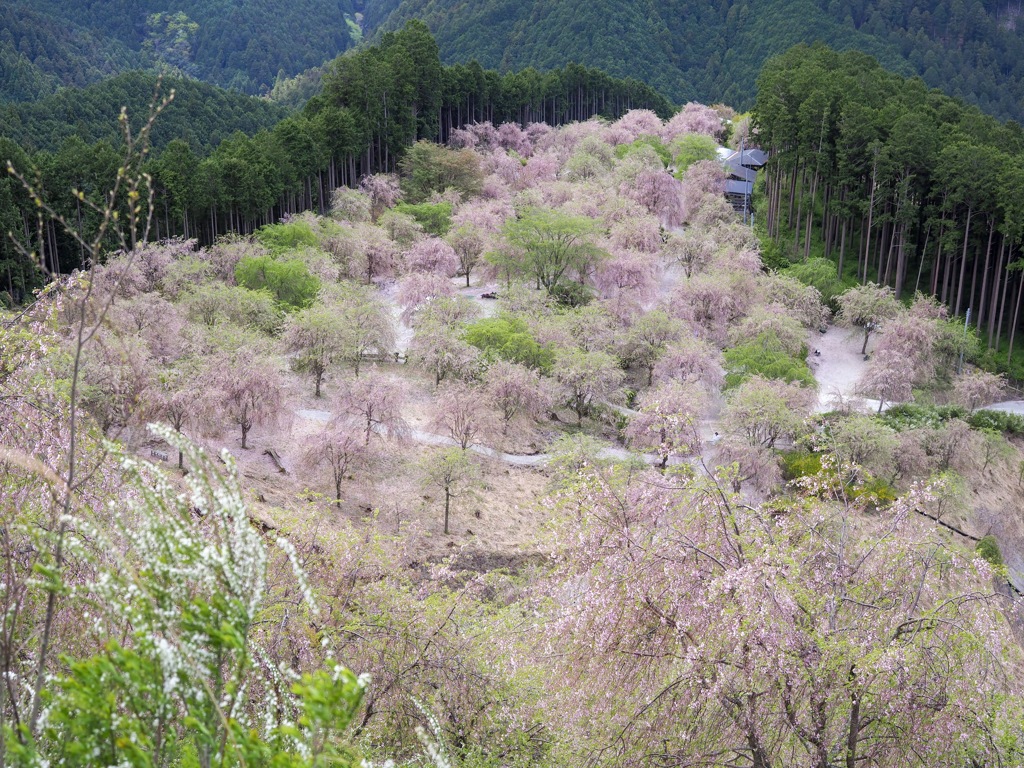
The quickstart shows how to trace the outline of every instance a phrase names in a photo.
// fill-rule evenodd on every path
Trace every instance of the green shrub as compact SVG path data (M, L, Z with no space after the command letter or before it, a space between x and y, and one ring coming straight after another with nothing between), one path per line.
M482 319L467 326L464 336L466 342L483 351L485 355L491 359L501 359L520 363L546 373L550 371L554 360L554 353L549 347L540 345L532 335L524 320L503 315L496 317Z
M417 204L401 203L395 206L394 211L413 217L422 227L424 232L440 237L447 235L451 227L451 219L453 208L452 204L448 202L440 203L421 203Z
M699 161L716 159L717 142L712 138L701 134L687 133L676 138L670 143L669 148L674 157L674 163L677 170L677 175L680 179L689 166Z
M632 153L637 151L643 147L651 147L661 160L664 166L667 167L672 163L672 157L671 152L659 138L653 135L645 134L637 138L634 142L627 144L621 144L615 147L614 153L617 159L622 159Z
M729 349L724 352L726 375L725 380L727 389L735 387L747 379L755 375L787 382L799 382L802 386L813 387L815 383L814 376L804 360L792 356L778 348L777 340L773 343L773 334L760 334L756 341Z
M847 287L837 275L837 268L835 263L825 258L813 258L806 261L788 265L782 270L782 274L796 279L805 284L817 288L821 294L823 302L830 306L833 310L837 309L835 302L835 297L842 293Z
M897 500L897 492L889 483L882 479L869 476L864 482L851 491L851 497L858 499L865 499L874 510L885 508Z
M624 392L625 401L626 407L631 409L635 407L638 393L635 389L627 388Z
M791 481L802 477L816 475L820 472L822 467L820 454L801 450L780 452L783 466L783 475L786 480Z
M989 535L982 538L976 545L976 552L979 557L997 568L1004 568L1004 563L999 546L994 536Z
M779 244L773 238L767 237L761 240L761 261L766 270L782 271L791 265L790 258L784 247Z
M906 403L893 406L877 417L882 423L886 424L897 431L902 431L911 429L938 428L943 424L953 419L967 419L969 415L967 409L959 406L944 406L922 405L911 403Z
M549 292L559 305L566 307L573 308L585 306L591 302L594 296L592 289L585 285L572 281L565 281L563 280L554 285Z
M999 411L985 410L980 410L971 414L966 420L972 428L980 430L990 430L1016 436L1024 435L1024 416L1017 414Z
M422 202L435 192L440 193L450 189L457 191L463 200L477 195L482 187L484 176L478 155L469 149L454 150L422 139L408 149L399 164L402 177L402 188L406 199L413 202Z
M243 287L254 291L267 290L285 309L300 309L312 305L320 289L320 280L315 276L310 274L305 264L299 259L280 260L267 256L243 258L236 267L235 272L236 281Z
M309 223L302 221L295 221L291 222L267 225L257 230L255 234L256 239L275 255L280 255L288 251L306 247L316 247L318 243L317 237Z

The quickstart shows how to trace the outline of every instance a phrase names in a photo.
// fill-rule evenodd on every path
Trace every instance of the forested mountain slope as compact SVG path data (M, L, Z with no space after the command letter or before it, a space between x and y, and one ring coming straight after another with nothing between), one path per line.
M155 204L160 211L152 235L157 239L180 235L210 242L227 233L250 233L254 228L306 209L326 210L335 187L356 184L364 175L395 171L402 157L417 140L448 142L454 131L477 121L562 124L599 115L615 120L630 109L648 109L667 119L672 113L671 104L649 86L634 79L615 79L597 70L575 66L540 74L535 69L503 76L476 66L442 67L436 45L425 25L417 20L399 32L382 36L381 45L362 48L332 62L324 75L323 93L310 100L301 112L292 113L266 100L226 91L205 83L167 77L161 85L162 96L174 87L175 97L156 122L147 167L154 184ZM124 105L136 134L156 90L156 75L135 71L80 90L68 89L38 102L0 105L0 162L8 162L49 191L78 189L93 193L117 171L119 138L115 117ZM33 200L11 178L0 178L0 232L30 233L35 214ZM20 296L31 290L39 276L11 238L0 239L0 265L12 294ZM65 272L80 265L80 246L50 224L45 248L57 271ZM63 202L57 205L61 215L78 220L78 207ZM93 236L98 219L83 223Z
M676 0L633 0L622 2L479 0L470 4L453 0L370 0L366 9L366 29L396 28L411 16L425 19L436 36L445 62L479 60L484 66L505 69L558 66L571 61L602 68L612 74L636 76L660 88L673 100L721 101L744 108L754 99L756 73L767 59L800 42L822 41L839 50L854 49L874 55L886 68L905 75L920 74L928 85L973 102L997 116L1021 119L1024 93L1024 47L1016 30L1016 11L995 0L967 3L956 0L934 0L927 4L896 4L858 0L725 0L717 4L697 4Z
M128 72L81 89L67 89L33 102L0 105L0 135L10 138L27 150L55 150L67 138L74 135L87 142L106 140L116 143L120 138L116 122L112 118L125 106L129 115L141 120L146 114L157 83L157 75L144 72ZM205 153L239 130L249 134L271 127L288 114L288 110L265 100L225 90L209 84L176 77L165 77L161 85L163 95L173 88L176 95L154 130L154 147L161 148L174 138L187 140L193 148Z
M272 86L280 73L291 76L329 60L348 48L360 37L351 0L290 0L287 4L270 0L141 0L129 4L119 0L17 0L0 5L0 101L33 99L52 92L59 86L82 86L120 71L142 67L175 72L248 93L263 92Z
M988 366L1004 368L1017 378L1024 372L1012 354L1024 288L1020 255L1024 216L1024 132L1016 122L1002 123L922 85L919 79L904 79L883 70L869 58L851 51L840 54L820 46L798 46L768 63L760 76L757 101L753 113L753 129L771 158L764 172L764 198L755 202L773 250L784 265L795 259L813 271L811 256L825 256L836 263L823 267L825 275L862 283L871 280L892 288L897 299L920 292L934 296L955 317L969 316L970 324L985 338L990 357Z

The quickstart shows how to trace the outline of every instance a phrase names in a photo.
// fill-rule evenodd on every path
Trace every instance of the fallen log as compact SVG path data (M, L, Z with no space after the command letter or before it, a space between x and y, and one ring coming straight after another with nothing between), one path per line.
M272 448L267 448L262 452L269 457L281 474L289 474L283 464L281 458L277 451Z

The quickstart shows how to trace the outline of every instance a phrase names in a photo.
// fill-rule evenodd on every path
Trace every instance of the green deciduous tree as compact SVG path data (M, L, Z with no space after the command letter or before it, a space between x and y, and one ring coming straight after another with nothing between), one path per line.
M612 356L603 352L585 352L577 348L557 350L555 357L554 376L564 390L566 403L577 415L578 423L582 423L583 417L589 414L593 403L609 396L620 388L624 375L616 359Z
M477 155L469 150L454 150L421 140L408 150L400 163L403 189L406 199L413 203L423 202L433 193L453 189L464 200L479 193L483 182L483 175Z
M870 335L886 321L895 317L900 308L891 288L872 283L852 288L838 296L839 312L836 319L843 325L862 329L864 334L861 354L865 354Z
M530 208L505 224L503 234L508 243L521 255L519 262L522 272L534 279L551 294L562 280L583 281L594 263L607 255L594 243L600 231L599 223L584 216L575 216L550 208Z
M455 447L453 448L430 452L421 462L424 484L439 489L444 495L444 521L443 530L445 535L449 534L449 527L451 507L451 501L470 491L479 480L479 468L466 449Z
M283 307L291 309L300 309L309 306L315 299L320 287L320 280L310 273L304 262L299 259L276 259L270 256L244 257L235 268L235 277L240 285L253 291L268 290Z

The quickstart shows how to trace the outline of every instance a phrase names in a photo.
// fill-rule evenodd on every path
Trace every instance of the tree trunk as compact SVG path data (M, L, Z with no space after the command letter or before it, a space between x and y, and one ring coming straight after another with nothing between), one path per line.
M446 485L445 490L445 499L444 522L444 534L448 535L449 533L450 499L451 498L450 487Z
M1013 317L1010 329L1009 347L1007 360L1008 366L1012 361L1012 356L1016 330L1018 322L1022 293L1024 290L1024 272L1022 272L1018 283L1018 290Z
M1007 293L1011 280L1011 275L1009 271L1009 265L1012 264L1012 258L1013 242L1011 241L1006 261L1006 275L1004 276L1002 294L1000 301L999 318L997 323L995 347L998 349L1000 344L1003 327L1003 321L1005 313Z
M837 277L841 280L843 270L845 253L847 226L848 222L845 216L842 220L841 226L840 245L837 269Z
M966 269L966 258L972 211L972 207L968 208L967 220L962 250L960 270L954 314L959 317Z
M867 282L868 265L870 264L870 250L871 234L875 194L877 186L877 154L876 152L872 170L872 182L871 192L869 198L869 205L865 238L864 267L863 277L861 281L863 284Z
M992 292L988 310L987 343L988 348L992 349L999 304L1000 290L1002 286L1002 277L1006 247L1006 239L1004 235L1000 241L1000 248L998 254L994 272Z

